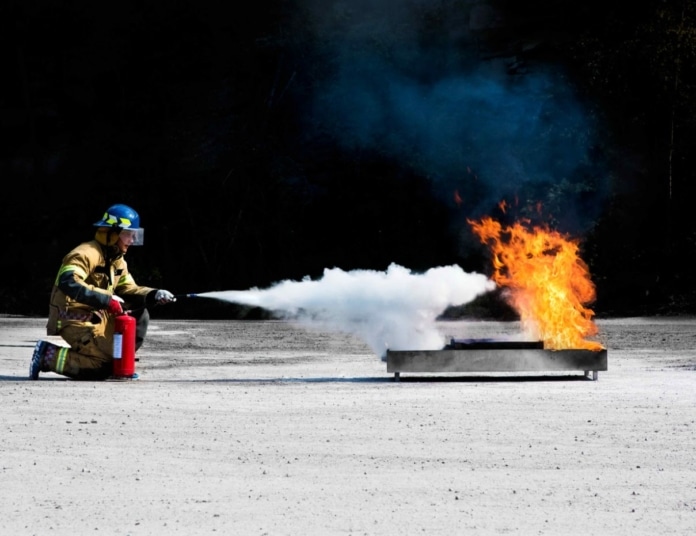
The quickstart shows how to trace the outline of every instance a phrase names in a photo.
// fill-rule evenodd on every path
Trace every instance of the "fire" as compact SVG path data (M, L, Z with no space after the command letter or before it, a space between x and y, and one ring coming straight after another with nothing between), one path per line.
M519 314L523 327L536 338L543 341L546 349L584 349L596 351L603 349L601 343L585 339L597 334L598 330L593 320L594 312L584 306L595 299L595 287L590 278L588 267L578 254L579 246L577 241L547 228L535 226L530 229L519 223L503 228L500 223L490 218L484 218L477 222L468 221L482 242L491 248L494 272L492 279L501 286L507 289L509 302Z

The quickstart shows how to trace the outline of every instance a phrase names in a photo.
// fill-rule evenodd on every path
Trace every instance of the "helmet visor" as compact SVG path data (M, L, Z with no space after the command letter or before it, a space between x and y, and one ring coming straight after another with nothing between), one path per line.
M144 241L144 228L137 228L135 229L124 229L120 231L119 235L119 239L125 244L130 246L134 246L143 245Z

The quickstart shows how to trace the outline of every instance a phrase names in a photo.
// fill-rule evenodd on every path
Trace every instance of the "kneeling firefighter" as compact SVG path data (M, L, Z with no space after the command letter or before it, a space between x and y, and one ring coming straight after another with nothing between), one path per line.
M137 285L129 271L124 256L130 246L142 245L144 234L138 213L127 205L115 204L107 209L102 218L93 225L97 228L94 239L77 246L64 257L51 292L47 330L47 335L59 335L69 344L70 348L53 344L45 340L37 341L30 367L30 379L37 380L40 372L50 371L78 380L103 380L111 376L113 368L114 319L128 309L136 319L135 350L143 344L149 321L147 306L175 302L175 296L169 291Z

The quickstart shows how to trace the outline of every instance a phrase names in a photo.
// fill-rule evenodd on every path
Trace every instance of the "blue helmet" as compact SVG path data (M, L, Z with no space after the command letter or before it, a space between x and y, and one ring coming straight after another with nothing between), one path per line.
M94 223L94 227L103 227L110 228L119 232L126 230L134 232L134 241L132 245L140 245L143 243L144 229L140 227L140 219L138 214L135 210L128 206L123 204L116 204L109 207L103 215L101 220Z
M95 227L117 227L121 229L140 230L140 221L138 213L129 206L121 204L116 204L109 207L102 217L102 219L94 224Z

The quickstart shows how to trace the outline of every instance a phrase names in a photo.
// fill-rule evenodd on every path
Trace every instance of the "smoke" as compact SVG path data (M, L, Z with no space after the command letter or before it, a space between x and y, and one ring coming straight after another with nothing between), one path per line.
M392 263L385 272L366 270L343 271L337 268L325 270L323 276L318 280L283 281L265 289L254 288L244 291L224 291L203 293L198 296L263 308L310 326L357 335L379 356L384 356L387 349L437 350L443 347L444 341L436 326L436 318L449 306L466 304L477 296L493 289L496 285L482 274L467 273L457 266L436 267L419 274Z
M597 150L597 128L590 109L583 104L561 65L522 60L524 48L534 49L532 38L516 27L516 48L504 44L489 57L480 49L486 24L494 31L505 31L504 13L482 13L493 8L480 2L411 0L402 2L357 0L342 2L303 0L304 16L310 21L316 47L316 68L305 120L307 136L321 143L333 143L345 151L371 152L418 171L432 180L435 192L453 204L455 190L469 218L486 214L503 198L545 203L546 209L578 229L593 221L601 209L600 201L607 193L606 173Z

